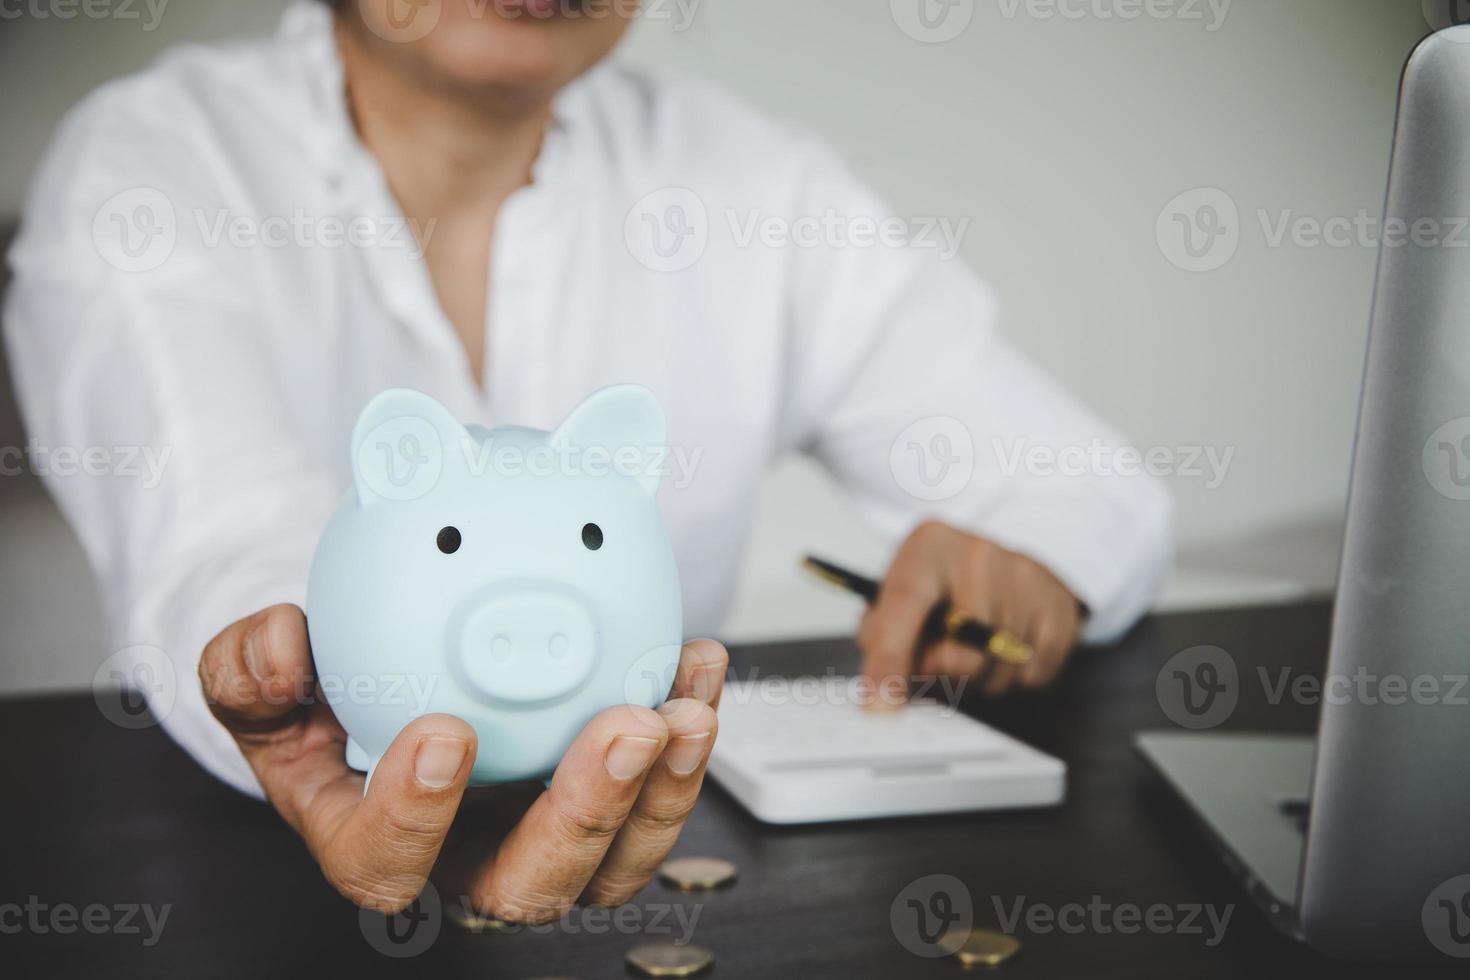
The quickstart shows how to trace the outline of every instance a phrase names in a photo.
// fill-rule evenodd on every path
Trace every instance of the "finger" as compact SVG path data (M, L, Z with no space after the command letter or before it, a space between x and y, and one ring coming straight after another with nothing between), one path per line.
M298 607L278 604L232 624L212 640L202 654L198 673L213 714L232 734L268 798L294 828L301 832L304 812L321 788L351 776L344 759L345 735L330 708L320 703L306 704L313 692L311 659L304 615Z
M669 732L662 716L642 707L620 706L601 712L587 725L564 756L549 786L504 840L491 864L477 875L469 891L477 908L504 921L531 923L552 921L564 914L587 887L632 808L648 772L665 748Z
M901 546L880 587L878 598L862 619L857 639L863 655L862 674L877 690L871 706L881 709L892 708L906 700L908 679L914 667L923 624L935 606L945 597L945 586L939 554L946 534L955 533L939 525L926 524L914 532Z
M651 878L673 846L698 797L706 766L718 730L714 708L699 700L683 699L668 702L658 710L668 727L668 743L658 763L653 766L623 827L619 830L605 858L586 890L586 901L602 905L620 905L630 900Z
M1016 619L1017 602L1012 588L1002 581L1005 565L1005 552L996 545L980 539L967 538L964 547L950 555L946 576L950 583L949 598L953 612L990 626L1006 627Z
M1016 666L998 661L990 665L990 671L984 679L982 689L987 696L994 697L1007 693L1018 679L1019 674Z
M292 828L303 835L307 812L319 801L333 798L323 791L349 782L354 788L343 798L354 802L361 798L361 780L345 764L344 751L346 736L329 707L322 703L304 704L312 692L312 668L304 614L294 605L274 606L234 623L209 642L201 656L198 674L212 713L231 733L270 802Z
M345 733L325 703L302 704L312 692L311 658L304 614L295 606L275 606L233 624L212 641L201 656L200 677L213 712L232 733L268 797L288 823L300 833L330 882L344 895L359 905L392 912L407 906L420 891L456 809L473 759L474 731L459 720L438 715L417 720L403 731L380 763L367 799L362 798L363 778L346 767L344 756Z
M1032 591L1024 572L1026 566L1015 567L1006 582L998 591L1000 596L999 610L994 621L997 628L1006 630L1026 644L1034 644L1039 620L1044 615L1041 598ZM1009 663L992 657L992 663L981 688L987 697L999 697L1011 691L1021 678L1021 665ZM1032 645L1032 660L1037 655Z
M1078 618L1070 607L1042 620L1037 626L1033 646L1035 655L1022 671L1021 683L1028 688L1043 687L1051 684L1059 673L1075 642L1078 628Z
M722 644L710 639L695 639L683 646L669 700L687 698L702 702L714 708L718 707L728 665L728 653Z
M968 538L965 548L952 557L950 602L955 613L994 628L1013 628L1024 600L1013 585L1006 581L1005 570L1010 565L1005 560L1006 552L991 542ZM984 694L994 696L1004 693L1015 680L1015 669L976 650L974 656L963 656L958 652L951 652L948 659L957 667L968 666Z
M972 678L980 676L986 667L987 658L979 651L970 646L951 639L939 641L926 656L926 672L942 676Z
M361 906L392 913L406 907L420 893L454 819L471 771L477 746L474 728L454 717L438 714L415 719L401 731L375 768L366 796L362 795L362 776L350 772L320 788L302 816L302 835L329 880L342 894Z
M1030 660L1016 666L1012 684L1023 687L1038 686L1050 682L1042 678L1054 678L1069 651L1077 622L1077 602L1068 589L1045 567L1029 559L1023 559L1014 568L1015 593L1025 605L1025 620L1010 628L1013 634L1032 649Z
M301 609L293 605L277 605L235 622L210 641L201 655L198 671L207 702L216 718L238 737L256 735L294 712L311 689L312 667L305 617Z

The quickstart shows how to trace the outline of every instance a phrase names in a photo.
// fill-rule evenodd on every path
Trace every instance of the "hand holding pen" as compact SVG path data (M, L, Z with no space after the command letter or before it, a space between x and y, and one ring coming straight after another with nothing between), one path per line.
M1042 688L1054 680L1078 638L1084 611L1077 598L1043 565L989 541L933 521L921 526L902 544L881 584L819 560L808 559L807 568L869 601L856 638L863 655L863 673L880 688L879 704L897 704L906 696L911 675L975 677L986 694L995 696L1019 687Z

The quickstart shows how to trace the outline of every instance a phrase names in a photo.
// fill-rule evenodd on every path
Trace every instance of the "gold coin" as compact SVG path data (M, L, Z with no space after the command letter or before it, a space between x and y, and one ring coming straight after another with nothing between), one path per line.
M654 978L671 977L689 977L709 969L713 963L713 954L705 948L694 945L676 945L672 943L657 943L638 946L629 951L626 956L626 963L641 975Z
M670 885L686 892L714 890L732 883L737 875L737 868L732 862L717 858L690 857L671 860L664 863L659 870L660 878Z
M480 915L467 908L464 903L449 903L445 908L445 917L455 925L462 929L476 934L487 931L504 932L510 929L509 924L501 920Z
M1004 933L979 929L966 930L952 930L940 940L940 946L945 949L966 967L978 966L997 967L1017 954L1021 948L1020 941Z

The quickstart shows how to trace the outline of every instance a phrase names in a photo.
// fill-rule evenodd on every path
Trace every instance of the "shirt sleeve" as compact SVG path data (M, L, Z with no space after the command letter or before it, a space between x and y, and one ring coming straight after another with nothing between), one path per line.
M801 249L795 259L792 342L791 442L810 451L852 494L860 510L881 533L895 541L925 519L941 520L1031 557L1053 573L1088 607L1083 641L1101 644L1118 637L1146 612L1162 583L1172 552L1172 498L1133 446L1028 360L998 332L995 295L952 253L959 226L909 220L900 225L884 220L895 214L824 149L815 148L800 182L798 214L838 216L820 247Z
M6 340L29 438L37 446L103 453L113 464L90 473L43 470L45 483L82 543L97 575L114 650L152 647L166 655L168 670L146 694L167 732L203 766L230 785L258 796L260 787L228 732L212 717L196 677L204 644L231 622L276 602L303 603L312 548L339 492L322 460L307 459L278 388L279 368L252 335L270 301L253 295L247 257L189 236L185 216L201 203L222 201L205 167L167 139L168 127L149 128L154 140L123 133L127 120L110 123L105 100L75 112L44 160L10 256L14 277L5 308Z

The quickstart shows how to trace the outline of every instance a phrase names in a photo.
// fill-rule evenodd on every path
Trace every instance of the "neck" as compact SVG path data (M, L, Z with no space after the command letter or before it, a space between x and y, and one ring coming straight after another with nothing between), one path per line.
M426 219L483 208L494 210L513 191L531 182L531 172L551 115L550 98L529 98L495 92L465 92L432 78L418 77L403 64L392 64L393 54L364 38L339 18L336 33L346 81L348 103L360 138L378 160L406 216Z

